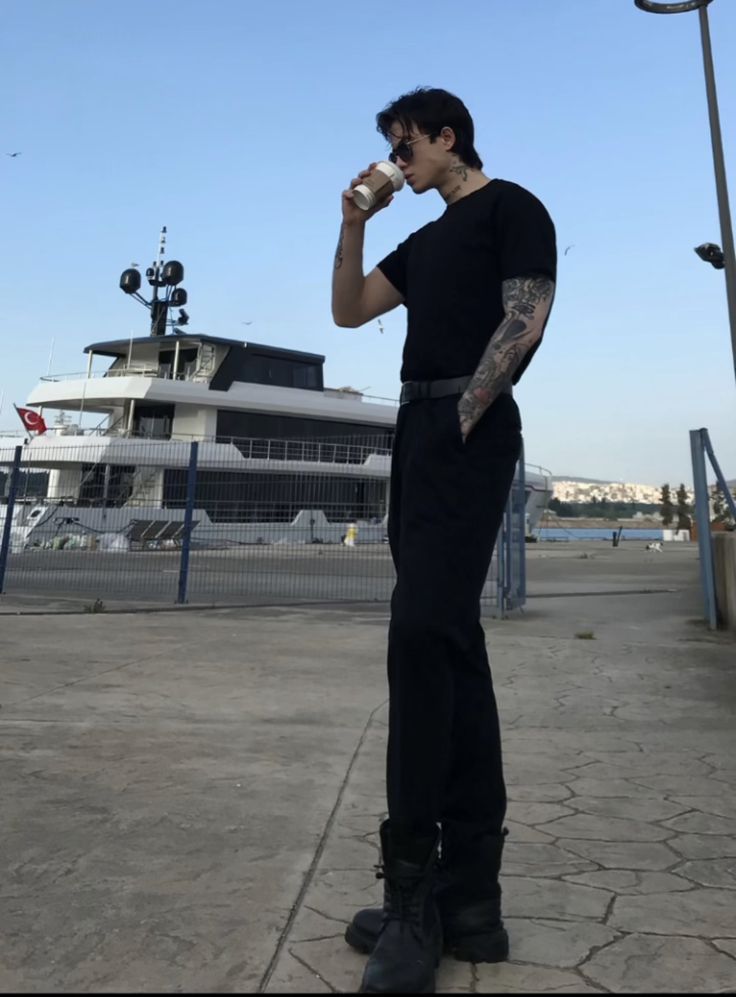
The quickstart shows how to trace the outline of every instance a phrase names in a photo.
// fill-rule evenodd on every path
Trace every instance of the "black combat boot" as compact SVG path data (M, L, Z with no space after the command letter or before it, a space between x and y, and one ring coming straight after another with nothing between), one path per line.
M443 829L442 859L437 863L433 889L442 927L445 949L462 961L485 962L500 962L508 958L508 936L501 919L501 890L498 879L506 830L500 835L476 835L457 825L447 824ZM345 933L346 941L359 952L368 953L373 951L381 928L384 910L380 908L368 908L357 912ZM384 890L384 909L388 900Z
M384 904L372 953L365 967L360 993L435 993L435 973L442 951L441 927L432 893L433 880L439 841L439 833L432 838L418 838L405 842L392 841L390 823L385 820L380 830L383 863L378 875L384 879Z
M460 961L496 963L507 960L509 951L508 935L501 919L501 891L499 875L506 830L494 835L480 832L471 826L452 822L443 825L442 857L438 870L434 890L445 936L445 949Z

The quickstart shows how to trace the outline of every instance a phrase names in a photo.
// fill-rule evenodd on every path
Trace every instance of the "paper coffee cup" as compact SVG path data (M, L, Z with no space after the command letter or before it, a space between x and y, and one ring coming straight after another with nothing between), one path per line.
M404 184L404 176L401 170L394 164L388 161L381 161L363 182L353 189L353 198L356 205L363 210L369 210L387 199L395 192L401 189Z

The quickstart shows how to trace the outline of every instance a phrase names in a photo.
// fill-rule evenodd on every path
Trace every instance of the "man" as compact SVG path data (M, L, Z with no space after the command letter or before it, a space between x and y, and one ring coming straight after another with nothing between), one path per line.
M371 171L363 171L342 195L343 220L333 274L333 317L338 326L356 328L404 303L408 320L401 375L402 391L393 453L388 532L396 573L388 644L389 730L387 761L388 819L381 827L385 907L358 912L345 935L350 944L369 955L361 992L433 992L442 944L465 961L500 961L508 956L508 939L501 920L499 877L506 805L498 717L480 616L480 597L520 451L522 423L511 392L539 345L553 300L556 266L555 229L542 203L518 185L486 176L474 145L474 124L462 101L442 89L419 89L396 100L377 116L378 129L391 145L391 156L416 194L436 189L447 204L442 215L410 236L364 277L362 259L365 223L386 204L366 212L355 206L351 191Z

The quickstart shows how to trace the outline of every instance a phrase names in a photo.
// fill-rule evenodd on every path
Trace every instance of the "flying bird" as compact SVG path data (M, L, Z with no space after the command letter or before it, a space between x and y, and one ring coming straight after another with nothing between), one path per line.
M384 330L384 328L381 320L380 317L377 321L380 333L383 334Z
M14 158L22 154L21 152L15 152L13 153L6 153L6 155L12 158Z
M568 246L567 246L565 250L563 255L567 255L568 251L575 246L572 244Z
M253 322L252 320L250 321L242 321L241 324L248 325L248 326L254 323Z

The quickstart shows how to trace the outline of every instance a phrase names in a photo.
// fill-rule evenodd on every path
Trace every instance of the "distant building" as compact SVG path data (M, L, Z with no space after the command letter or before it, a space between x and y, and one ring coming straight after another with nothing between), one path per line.
M553 482L553 498L570 503L582 503L605 500L611 502L618 502L652 504L659 504L661 497L661 487L637 483L614 482L602 483L592 483L571 479ZM689 502L694 503L694 492L688 488L687 493ZM674 498L678 485L672 483L671 490Z

